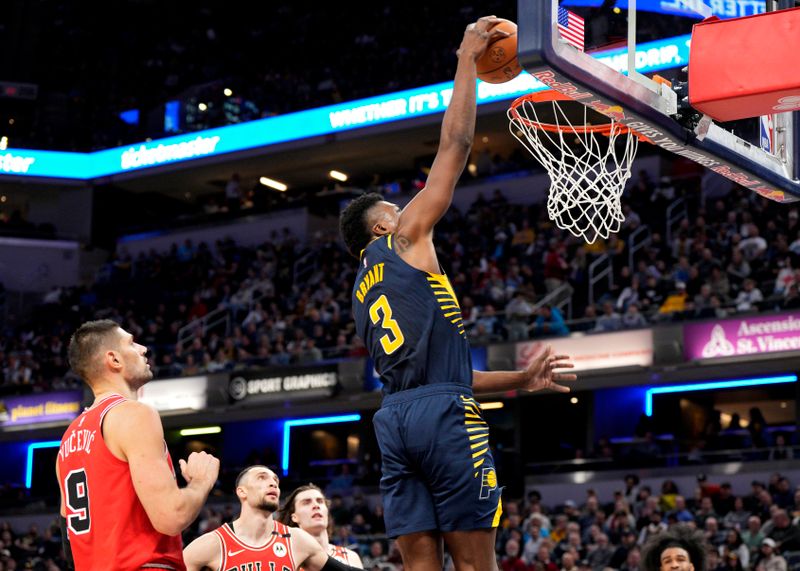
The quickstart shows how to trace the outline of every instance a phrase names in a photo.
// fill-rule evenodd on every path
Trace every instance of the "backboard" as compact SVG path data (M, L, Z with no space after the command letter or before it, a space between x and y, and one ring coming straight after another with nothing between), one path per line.
M637 0L624 0L518 0L519 61L528 72L546 86L560 92L646 136L654 145L691 160L763 196L779 202L800 201L798 153L800 149L800 123L797 111L774 114L767 120L751 119L752 129L737 124L719 124L689 107L685 82L689 78L679 70L688 64L692 25L713 13L722 17L751 15L770 10L795 7L795 0L751 0L731 2L692 0ZM584 16L586 41L585 52L564 36L565 8ZM672 68L672 72L657 73L671 75L672 87L636 70L651 71ZM769 52L781 46L765 46L763 52L752 57L770 57ZM660 25L651 24L660 19Z

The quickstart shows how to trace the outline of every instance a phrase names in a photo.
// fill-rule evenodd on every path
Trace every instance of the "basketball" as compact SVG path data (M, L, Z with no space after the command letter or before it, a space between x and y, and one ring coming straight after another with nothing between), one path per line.
M503 20L491 30L497 29L508 32L510 36L495 39L490 44L486 51L476 63L478 78L485 82L496 84L507 82L515 78L522 70L517 58L517 24L508 20Z

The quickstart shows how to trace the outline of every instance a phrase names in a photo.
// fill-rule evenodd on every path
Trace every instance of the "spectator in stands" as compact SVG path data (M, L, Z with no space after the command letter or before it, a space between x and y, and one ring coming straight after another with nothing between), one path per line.
M603 305L603 313L597 320L595 328L595 331L610 332L619 330L622 328L623 322L619 314L615 312L614 305L610 302L605 302Z
M562 555L561 562L561 571L578 571L577 562L574 554L570 552L567 552Z
M780 509L775 512L772 518L773 525L768 538L774 541L779 552L796 551L800 551L800 528L792 523L787 513L784 509Z
M637 543L640 545L645 545L652 537L663 533L668 529L668 525L663 519L663 515L660 509L654 507L647 510L649 514L648 518L649 522L641 528Z
M609 544L609 539L606 534L600 533L597 538L597 543L595 549L590 552L587 557L593 571L603 571L609 564L614 554L614 550Z
M545 255L544 260L544 270L545 286L548 293L554 291L564 283L570 266L566 260L566 247L563 241L554 238L550 240L548 251Z
M779 433L775 435L774 445L770 450L768 460L773 461L784 460L793 458L793 452L791 448L786 445L786 435ZM780 483L781 491L780 489L781 496L774 496L775 503L784 508L794 505L794 499L791 494L788 480L784 477Z
M757 516L753 515L748 518L747 527L741 534L743 542L748 548L752 556L757 552L766 536L761 530L761 519Z
M523 553L523 558L529 565L533 562L543 541L548 535L542 528L542 521L540 517L534 515L528 519L526 530L528 538L525 543Z
M621 567L620 566L620 571L639 571L641 564L641 551L638 546L634 546L629 552L625 561Z
M371 570L375 568L382 569L382 566L387 562L388 558L384 550L384 545L382 541L376 540L370 543L369 552L362 560L363 568L367 570Z
M762 292L757 288L754 280L750 279L744 279L743 288L739 293L734 302L736 305L737 310L744 312L753 310L757 308L756 304L764 300Z
M730 284L733 288L737 289L743 281L749 277L751 273L751 269L750 265L740 250L737 249L732 252L730 260L731 260L727 267L727 272Z
M754 569L757 571L787 571L787 562L781 555L777 554L777 543L772 538L766 538L761 542L760 556L756 559Z
M695 519L691 512L686 508L686 501L684 497L680 495L675 495L675 508L667 514L668 519L673 518L679 523L686 523Z
M518 290L513 295L512 300L506 305L505 312L506 317L505 324L509 341L518 341L528 339L528 325L532 316L535 312L534 307L527 299L526 291Z
M751 264L760 260L767 250L768 245L765 239L759 235L759 227L755 224L749 224L747 227L747 234L739 244L739 249L742 253L745 259Z
M524 561L520 556L520 546L517 540L512 538L505 543L504 556L501 561L501 567L503 571L527 571L528 568Z
M719 547L720 553L723 557L727 553L732 553L736 555L738 560L738 565L743 569L748 569L750 558L750 551L746 544L742 540L740 533L738 529L733 528L725 532L725 542Z
M705 529L705 524L707 519L712 518L716 519L718 517L716 512L714 511L712 499L710 495L707 495L700 498L700 505L695 514L695 520L698 527Z
M626 561L631 550L635 548L637 543L637 535L634 530L629 528L624 531L621 535L620 544L616 549L609 562L609 566L615 569L620 569L621 567Z
M659 314L666 314L679 313L685 311L687 308L687 301L689 297L687 291L687 284L682 281L675 282L675 283L674 290L669 294L659 309Z
M559 308L546 304L540 307L538 316L535 322L530 328L534 335L555 336L562 336L570 334Z
M542 571L559 571L559 568L556 563L551 560L550 543L546 542L541 545L534 561L531 566Z
M722 522L724 527L727 529L745 530L747 527L747 523L751 516L750 512L745 509L743 497L738 496L734 497L733 509L728 512L723 518Z
M786 477L781 476L776 483L775 490L772 495L774 503L783 509L790 509L794 504L794 495L789 481ZM770 453L771 460L773 452L777 450L783 450L784 454L777 453L777 456L783 456L783 458L774 458L777 459L785 459L786 455L785 438L783 434L777 434L775 444ZM779 449L778 447L778 439L782 441Z

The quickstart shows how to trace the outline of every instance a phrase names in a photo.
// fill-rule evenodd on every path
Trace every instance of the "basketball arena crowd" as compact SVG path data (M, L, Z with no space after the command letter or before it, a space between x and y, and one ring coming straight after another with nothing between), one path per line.
M502 178L525 169L519 155L505 156L484 152L474 158L476 169L467 182L497 180L496 190L461 208L454 206L436 228L437 253L458 297L471 345L651 327L658 324L800 308L800 213L797 207L775 204L737 186L721 196L704 195L700 175L657 178L642 170L634 176L624 197L625 225L619 234L587 246L550 223L543 205L516 204L504 195ZM368 355L351 319L351 291L356 268L336 234L319 232L303 240L286 227L252 248L225 237L213 243L182 241L166 252L129 253L122 242L90 283L79 287L54 287L23 318L0 284L0 309L5 317L0 334L0 396L81 388L81 380L68 370L66 355L68 337L84 320L114 319L145 346L156 378L171 378L265 366L301 365ZM89 34L79 3L57 2L41 41L53 46L52 83L62 88L42 90L44 104L10 132L15 144L40 148L87 151L167 135L146 130L147 120L131 126L103 110L132 108L163 114L163 104L171 98L195 109L202 100L210 111L192 116L191 127L200 130L373 95L378 83L383 93L433 83L453 75L458 29L440 34L440 22L453 17L444 5L369 6L341 32L342 59L351 62L346 74L317 57L308 69L295 69L290 59L259 68L247 54L262 50L266 38L290 50L324 51L325 45L311 33L323 16L292 2L269 6L270 17L222 18L206 8L183 13L178 5L164 8L192 20L186 27L171 27L169 18L151 19L131 9L128 28L108 27L117 37L109 45L141 40L132 30L144 25L158 41L142 44L134 61L109 53L114 65L99 70L71 51L76 35ZM502 571L639 571L644 542L674 525L694 526L706 535L708 571L786 571L800 567L800 485L777 473L742 490L699 474L695 488L681 490L671 479L649 487L630 474L611 496L589 493L557 504L535 489L522 498L505 498L495 552ZM368 570L401 571L403 565L396 544L386 537L379 498L370 492L375 474L349 476L346 472L325 486L331 502L332 543L358 550ZM0 520L0 571L65 569L58 525L17 527ZM750 430L735 446L767 450L765 460L793 458L791 435ZM220 491L183 538L185 543L235 517L235 506ZM219 201L232 217L258 209L232 175L228 194ZM613 267L612 284L591 296L587 288L589 265L607 255ZM21 213L0 212L1 234L24 236L35 231ZM621 33L610 11L587 32L599 43ZM387 186L385 181L367 190L412 192L420 182L414 173ZM0 483L0 507L19 506L25 491ZM664 210L683 199L686 216L674 227L664 219ZM631 258L629 237L644 226L651 240ZM706 442L709 448L729 448L720 425ZM484 12L513 13L513 2L487 2ZM441 41L422 45L395 31L413 26L418 36ZM589 455L614 457L615 452L601 440ZM236 54L219 50L231 37L240 39ZM221 325L207 327L203 318L212 313L224 317ZM465 6L458 17L469 22L477 15ZM77 112L67 114L57 111L69 100ZM222 99L223 87L231 87L234 99ZM217 205L208 203L205 214L217 214Z

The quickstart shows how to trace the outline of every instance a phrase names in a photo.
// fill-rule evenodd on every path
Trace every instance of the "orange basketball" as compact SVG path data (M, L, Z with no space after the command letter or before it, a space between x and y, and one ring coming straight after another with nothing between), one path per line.
M476 63L478 78L485 82L496 84L506 82L515 78L522 70L517 58L517 25L509 20L503 20L491 29L497 29L508 32L510 36L496 39L492 41L486 51Z

